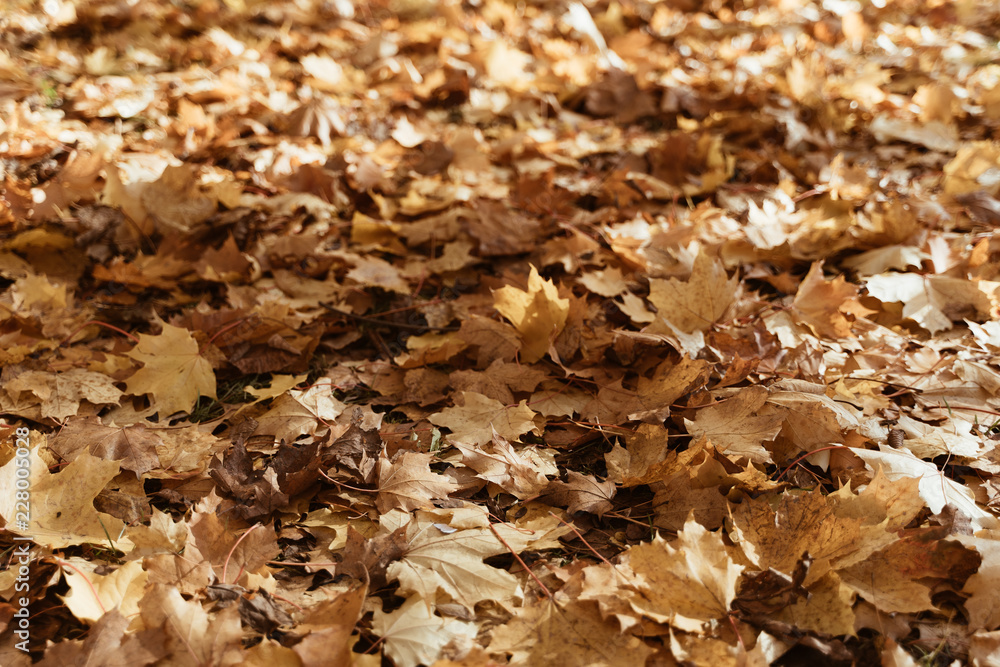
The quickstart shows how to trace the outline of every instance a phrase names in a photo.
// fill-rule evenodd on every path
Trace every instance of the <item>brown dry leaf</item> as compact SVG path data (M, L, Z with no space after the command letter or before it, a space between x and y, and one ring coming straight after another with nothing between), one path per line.
M591 401L591 397L583 391L555 382L544 382L539 390L533 393L528 402L532 409L543 415L551 417L572 416L580 413L585 406Z
M846 485L828 497L837 503L836 510L838 516L862 519L863 523L874 525L883 524L886 532L894 534L903 529L924 510L926 504L920 495L918 478L902 477L892 481L880 466L870 481L856 496L850 489L850 485Z
M165 444L157 433L147 431L143 424L122 428L114 428L103 426L96 417L70 419L49 444L51 451L66 461L73 461L84 450L99 458L120 461L121 468L134 471L138 478L159 465L160 459L157 453L157 448Z
M671 471L675 469L677 455L668 450L668 432L662 425L642 424L634 433L625 437L626 444L624 448L617 444L605 456L610 480L627 488L651 483L662 477L664 471Z
M77 559L67 559L76 569L65 569L64 576L70 590L62 599L76 618L89 623L97 621L106 613L115 610L130 618L138 613L138 603L144 592L149 574L144 571L141 561L131 561L107 575L97 574L90 563Z
M273 526L256 524L237 535L216 513L197 511L187 522L188 535L184 557L191 565L204 561L211 565L219 582L223 584L237 584L237 577L245 577L249 574L256 574L269 560L273 560L280 552Z
M670 414L671 406L681 397L701 388L707 383L710 373L710 366L707 361L682 357L677 363L665 362L652 371L652 378L640 377L636 391L644 410L628 415L629 420L661 422Z
M649 300L657 310L657 319L644 330L648 333L671 335L676 333L687 334L708 330L722 316L733 301L739 284L738 277L729 278L721 261L702 250L695 259L690 278L684 282L674 279L651 279Z
M834 504L818 490L808 493L794 496L781 494L773 508L769 496L745 501L733 513L734 538L742 547L750 561L760 568L772 568L790 575L803 556L807 553L814 563L809 570L810 581L819 578L832 568L853 562L864 556L863 531L861 518L843 517L837 515ZM892 537L880 526L883 540L867 547L869 552Z
M586 665L594 667L616 667L623 664L643 664L654 651L635 636L621 632L617 622L605 620L594 603L569 600L556 602L544 598L532 606L519 609L513 619L494 629L488 651L494 654L509 654L511 666L564 667L568 665Z
M304 434L314 434L323 421L333 423L346 409L346 405L334 397L329 385L320 384L304 391L290 390L273 400L269 409L258 417L259 424L256 433L262 435L273 435L276 439L292 442Z
M988 194L993 195L1000 194L1000 188L994 180L993 174L1000 164L1000 146L990 141L971 141L959 148L954 158L944 166L944 186L947 193L954 196L985 189Z
M616 490L614 482L608 481L600 482L592 475L585 475L569 469L567 473L567 482L556 480L550 482L544 492L544 500L555 505L567 507L567 512L571 515L581 512L587 512L600 516L614 507L610 500L615 496Z
M826 281L823 276L823 261L813 263L808 274L800 285L793 302L793 310L799 321L811 328L816 335L837 339L851 336L851 325L844 313L856 300L858 288L846 282L843 276L838 276L831 281Z
M142 205L155 222L162 232L188 232L208 219L216 209L218 200L203 193L198 182L198 168L194 165L168 165L157 181L146 184L140 197Z
M803 451L810 451L834 442L844 441L842 433L859 425L859 414L847 405L838 402L823 394L795 391L775 391L767 398L767 403L784 409L785 422L781 434Z
M632 574L627 592L623 591L634 611L661 623L669 623L679 629L692 631L701 629L702 624L727 616L736 594L736 584L744 567L734 562L727 551L720 534L710 532L690 518L678 534L678 541L669 544L659 535L651 542L632 547L625 553L622 569L628 567Z
M851 448L852 452L865 461L866 466L874 470L881 468L885 476L893 482L909 478L918 480L918 487L920 496L932 513L938 514L947 506L952 506L971 520L975 528L996 529L999 524L996 516L979 506L972 489L947 476L933 463L921 460L908 450L899 450L880 443L879 451Z
M497 361L509 362L516 357L521 347L521 340L517 330L508 324L476 315L463 321L456 336L476 351L476 366L481 369Z
M383 260L372 257L356 257L350 258L355 267L348 272L346 277L366 287L378 287L385 290L405 294L410 293L410 286L401 273L395 266Z
M372 631L384 641L386 653L398 667L413 667L433 664L440 655L443 647L452 642L473 639L477 631L475 624L442 617L434 614L434 608L430 601L415 595L407 599L401 607L390 613L377 609L372 620Z
M843 583L840 577L835 572L829 572L808 587L808 596L796 599L794 603L777 610L775 617L789 624L803 628L809 631L830 635L849 635L855 632L856 615L853 609L857 595L851 587Z
M432 424L450 429L452 433L449 437L450 441L474 445L482 445L491 441L494 432L510 440L516 440L520 436L536 429L534 419L535 415L523 399L517 406L506 406L498 401L474 392L462 392L462 404L431 415L427 418Z
M499 401L506 405L516 403L513 392L526 392L533 391L546 377L545 372L540 369L513 363L506 363L499 359L492 362L485 371L460 370L450 373L450 384L457 391L478 393Z
M144 517L150 525L141 524L130 526L126 533L135 545L132 556L137 557L145 556L153 553L172 552L179 551L184 545L187 535L187 530L183 521L175 523L170 516L152 506L148 517Z
M458 488L450 478L432 471L429 466L434 455L427 453L404 451L390 462L383 448L377 465L378 493L376 505L381 513L394 509L409 511L432 506L432 499L445 499Z
M386 570L389 564L399 560L407 550L407 527L403 525L390 533L381 533L370 539L366 538L352 526L348 525L346 541L343 552L343 562L336 568L337 574L346 574L359 580L368 582L369 588L380 589L387 584ZM313 533L321 532L314 529Z
M21 0L3 5L0 83L0 525L58 555L28 565L32 653L0 645L0 665L105 665L407 666L419 664L629 665L920 662L919 650L983 665L999 662L1000 452L990 411L1000 411L1000 241L993 232L1000 218L1000 71L994 62L997 2L865 3L848 10L823 1L546 3L296 0L131 3ZM0 573L0 629L15 626L17 559ZM780 26L783 39L754 39L760 26ZM609 562L589 566L584 544ZM29 482L32 520L23 521Z
M997 531L984 531L976 535L959 535L955 538L968 548L974 548L982 560L979 570L966 580L963 590L969 596L963 605L970 616L969 621L970 628L978 630L994 630L1000 626L1000 604L995 591L997 578L1000 574L1000 540L997 540Z
M476 472L478 477L490 483L522 500L539 494L549 482L534 460L522 457L506 439L494 431L492 442L488 447L480 448L460 443L453 444L462 454L462 463Z
M211 429L202 425L191 427L157 431L156 436L162 441L155 446L160 466L165 471L176 473L203 472L208 468L214 456L230 445L224 440L211 435Z
M104 374L80 369L72 369L62 373L51 373L40 371L27 371L13 378L4 385L4 391L17 401L18 394L26 391L35 395L40 401L41 417L61 421L78 413L81 401L85 400L96 405L107 404L117 405L123 392L115 387L111 379Z
M334 597L312 607L295 629L295 633L308 633L292 648L301 661L301 667L349 667L356 664L351 649L351 638L361 614L368 587L363 584L344 591ZM274 663L265 663L260 667L269 667Z
M958 591L979 567L982 559L978 553L955 541L940 539L948 534L945 528L938 526L902 531L899 539L861 562L839 571L842 581L882 611L914 613L936 608L931 599L934 581L948 584Z
M6 520L6 529L17 534L30 536L38 544L56 548L89 543L109 546L109 535L114 541L114 547L127 552L132 544L121 537L124 527L123 521L95 510L93 500L120 471L119 463L97 458L84 451L57 474L49 473L47 465L39 456L37 448L32 450L29 458L31 474L29 478L31 485L30 524L22 528L15 523L17 511L15 497L17 473L17 459L12 459L0 469L0 489L8 492L0 501L0 515Z
M523 594L517 577L502 569L485 564L484 559L510 552L490 527L487 516L482 511L459 510L419 511L406 525L406 547L400 559L388 566L387 576L390 581L397 580L403 593L431 602L436 600L457 602L471 612L478 603L489 600L511 610L521 602ZM532 537L510 546L518 551L532 547ZM388 517L386 523L393 521L394 517Z
M988 318L990 310L990 300L977 281L940 276L926 276L910 273L889 273L873 276L867 280L867 292L884 303L899 302L903 304L902 316L912 320L933 334L953 328L953 322L965 319L981 321Z
M621 270L616 267L612 267L604 270L583 272L578 279L587 289L596 294L609 298L617 296L627 291L628 287Z
M672 468L682 468L672 475L661 473L656 482L650 485L651 490L655 492L652 505L654 516L652 523L655 527L670 531L679 531L689 518L693 518L701 525L710 530L715 530L722 526L728 515L730 507L725 495L720 490L719 482L706 486L683 469L687 461L674 461Z
M265 637L260 643L244 651L242 664L246 667L318 667L317 662L309 662L291 648L286 647L274 640ZM337 667L341 664L346 665L350 663L323 662L324 665L332 664ZM324 653L324 658L329 660L329 648ZM329 644L335 644L332 640Z
M684 419L685 426L694 439L708 438L718 450L732 457L746 457L757 463L771 463L771 454L762 444L774 439L780 431L785 417L784 409L767 405L769 394L765 387L751 386L740 390L738 394L717 404L699 409L694 420Z
M104 667L144 667L155 663L167 656L166 636L158 629L127 632L130 621L118 609L111 609L90 627L85 640L64 641L47 646L44 660L36 664L42 667L75 667L100 664Z
M643 408L638 395L635 391L624 388L622 376L614 380L601 382L596 396L584 405L579 411L582 418L600 423L619 423L627 419L628 415L636 413Z
M278 477L274 468L256 469L242 442L236 441L231 450L213 459L210 473L221 491L237 500L236 513L240 518L253 519L271 514L287 504L289 497L280 487Z
M547 351L551 342L562 330L566 323L569 312L569 300L558 297L558 290L551 280L542 280L537 269L532 265L528 279L527 292L511 286L506 286L494 292L494 306L498 312L510 321L521 336L522 340L520 359L523 363L533 363L541 359Z
M216 379L210 362L201 355L198 343L188 330L163 323L161 335L139 334L140 341L127 355L143 363L143 367L126 380L127 392L134 395L149 394L151 402L163 418L178 412L189 412L201 396L216 398Z
M165 633L168 658L158 664L180 667L191 664L192 658L199 664L238 664L242 662L240 642L242 634L237 606L231 606L210 617L197 600L185 601L177 589L158 584L149 587L139 606L142 626L149 630L158 629Z

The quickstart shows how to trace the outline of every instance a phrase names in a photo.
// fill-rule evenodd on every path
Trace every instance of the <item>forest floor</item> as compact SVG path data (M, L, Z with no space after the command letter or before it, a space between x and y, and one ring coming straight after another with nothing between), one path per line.
M0 14L0 454L0 665L254 665L270 667L465 665L927 665L1000 663L1000 244L1000 9L993 0L925 1L459 0L8 0Z

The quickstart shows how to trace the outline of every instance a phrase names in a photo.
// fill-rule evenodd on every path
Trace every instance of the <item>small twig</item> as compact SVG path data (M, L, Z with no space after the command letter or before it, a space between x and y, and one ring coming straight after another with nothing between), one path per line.
M629 517L623 515L619 512L612 511L605 513L605 516L611 516L621 520L635 524L644 528L650 528L650 525Z
M508 550L517 561L541 589L550 600L554 602L554 598L551 592L531 570L523 560L510 545L500 534L496 529L494 523L489 524L491 530L497 538Z
M362 653L364 655L368 654L376 648L386 637L382 636L376 641Z
M606 564L615 569L613 565L604 557L591 545L586 540L578 530L577 528L554 513L550 511L549 514L568 527L588 548L597 557Z
M318 470L319 474L326 480L335 485L359 492L368 493L378 493L378 489L365 489L352 486L333 479L321 470Z
M791 463L778 477L775 481L780 482L781 480L788 471L804 459L816 453L828 450L837 449L839 448L850 449L843 445L832 445L830 446L824 447L813 450L801 456Z
M300 606L288 599L275 593L269 594L274 598L284 602L294 607L300 611L304 611L303 607Z
M64 566L69 568L76 572L86 583L93 595L102 613L106 613L107 611L102 602L93 584L85 574L78 568L74 565L68 562L58 558L54 558L59 566Z
M732 611L726 615L733 629L739 644L745 655L746 651L747 653L746 647L735 621Z
M222 327L214 334L208 340L199 351L200 354L204 349L210 345L221 335L239 326L251 318L249 317L243 317L235 320Z
M337 566L341 563L329 562L302 562L302 563L290 561L266 561L266 564L270 565L287 566L295 566L308 567L312 566L321 567Z
M223 567L221 580L224 585L226 582L229 562L238 545L252 532L262 524L258 523L250 527L234 544L227 555ZM241 566L240 575L244 569Z
M137 344L140 342L139 338L132 334L122 329L111 324L96 320L88 320L81 325L60 342L59 347L61 347L68 343L73 337L89 325L96 325L104 327L119 333L131 339Z
M375 325L421 332L434 331L446 332L451 331L458 331L460 327L440 327L392 322L373 317L368 317L346 312L332 307L325 304L319 304L332 313L347 318Z

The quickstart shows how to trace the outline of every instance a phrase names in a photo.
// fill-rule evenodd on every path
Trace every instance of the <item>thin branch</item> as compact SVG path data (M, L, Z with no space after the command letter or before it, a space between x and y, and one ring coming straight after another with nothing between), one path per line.
M230 560L238 545L252 532L262 524L256 523L247 530L234 544L230 550L224 562L221 580L224 585L226 583L228 567ZM244 571L241 567L240 574ZM238 573L237 579L238 581L239 574Z

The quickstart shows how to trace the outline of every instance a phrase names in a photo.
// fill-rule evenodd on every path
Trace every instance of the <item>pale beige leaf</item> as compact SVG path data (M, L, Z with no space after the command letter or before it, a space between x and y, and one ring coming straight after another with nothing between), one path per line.
M645 330L649 333L672 334L670 329L660 322L660 318L665 318L681 333L690 334L696 331L707 331L723 314L732 302L739 284L738 277L729 278L721 261L702 251L695 260L691 276L685 283L676 279L651 279L649 300L657 309L658 319Z
M659 535L651 542L632 547L623 557L623 562L635 575L628 597L631 607L637 612L659 622L670 623L681 629L696 630L701 623L723 618L729 613L730 606L736 595L736 585L744 568L732 561L720 534L710 532L690 518L678 534L678 541L669 544Z
M506 406L498 401L474 392L462 392L463 402L461 406L448 408L427 417L432 424L450 429L453 433L449 437L450 441L478 445L482 445L492 440L494 430L506 439L515 440L520 436L535 429L534 414L523 399L517 406Z
M428 467L433 455L426 453L406 451L390 462L383 452L378 463L378 495L375 502L381 513L394 509L414 510L423 507L429 507L434 499L444 499L458 487L450 478L434 472Z
M477 632L476 625L434 615L430 601L415 596L407 599L401 607L390 613L377 609L372 620L372 632L382 638L385 645L385 653L393 660L396 667L415 667L419 665L431 665L436 661L445 645L456 639L473 639Z
M771 462L771 455L761 443L773 440L781 430L785 412L781 407L766 407L769 394L766 388L755 385L743 389L735 396L720 403L700 409L694 420L683 420L688 431L696 440L706 436L719 451L735 456L745 456L756 462Z

